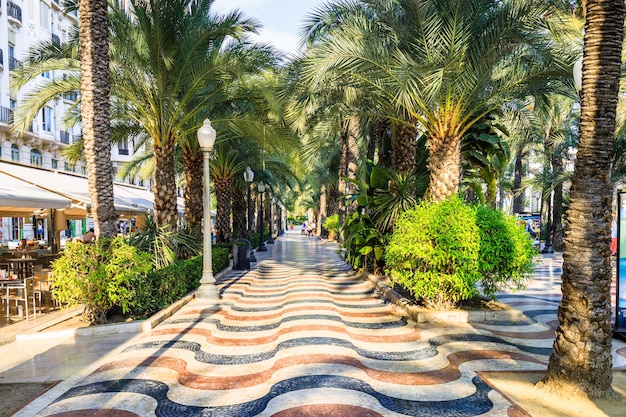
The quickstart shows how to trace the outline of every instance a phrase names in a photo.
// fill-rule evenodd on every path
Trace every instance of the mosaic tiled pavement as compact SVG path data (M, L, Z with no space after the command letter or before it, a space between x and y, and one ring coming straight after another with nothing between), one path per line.
M525 312L528 319L519 323L441 325L412 323L392 305L379 298L370 283L357 279L336 256L332 246L325 246L315 239L289 234L276 242L268 256L256 269L248 272L232 272L217 283L223 297L217 306L195 300L148 334L126 346L112 361L107 361L52 402L40 416L222 416L227 417L266 416L282 417L303 416L519 416L521 411L477 376L477 372L487 370L544 370L551 350L559 296L560 258L544 257L528 289L522 293L501 295L501 300ZM616 341L614 345L614 366L626 366L626 345Z

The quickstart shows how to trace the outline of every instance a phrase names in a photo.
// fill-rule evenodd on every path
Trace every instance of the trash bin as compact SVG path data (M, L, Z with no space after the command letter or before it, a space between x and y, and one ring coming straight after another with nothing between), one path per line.
M233 244L233 270L250 270L250 253L251 243L246 239L240 238L235 240Z

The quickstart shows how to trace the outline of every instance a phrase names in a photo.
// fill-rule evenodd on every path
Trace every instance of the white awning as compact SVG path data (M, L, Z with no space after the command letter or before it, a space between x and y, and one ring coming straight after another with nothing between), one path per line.
M67 215L85 217L91 204L87 179L86 177L74 174L31 167L0 161L0 173L5 173L22 180L42 189L70 199L73 207L67 211ZM118 214L134 214L150 212L153 207L153 200L152 193L145 191L150 197L145 194L137 194L129 187L114 183L114 205Z
M71 204L71 200L52 192L47 191L41 188L7 174L0 172L0 215L9 216L31 215L36 211L42 209L56 209L69 208Z

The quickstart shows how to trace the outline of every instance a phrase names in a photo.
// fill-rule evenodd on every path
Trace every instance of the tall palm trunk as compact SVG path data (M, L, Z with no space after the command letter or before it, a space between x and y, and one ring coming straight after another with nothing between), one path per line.
M200 227L203 216L203 175L199 175L203 172L203 157L201 152L195 152L187 151L183 153L183 160L186 183L184 194L185 204L185 215L188 226L192 229Z
M326 185L322 185L320 188L319 213L318 214L316 235L321 236L327 236L327 232L323 225L327 217L328 207L327 201L327 197L328 193Z
M443 137L431 136L427 142L427 146L429 153L427 163L430 173L430 181L425 197L435 202L443 200L459 191L459 187L461 174L461 137Z
M559 324L548 367L543 383L549 389L563 392L584 394L593 397L607 397L612 395L611 314L611 267L610 256L612 191L610 181L610 165L615 126L615 115L619 86L624 17L624 0L588 0L585 28L582 101L580 127L580 140L574 172L565 238L565 247L562 280L562 298L558 311Z
M338 188L337 211L339 215L339 221L342 225L347 215L356 211L356 203L346 205L345 195L353 194L356 192L354 184L352 184L346 179L356 179L359 157L357 140L358 128L358 121L352 119L345 125L340 138L340 155Z
M79 39L81 59L80 65L81 75L81 111L89 193L91 201L91 216L93 217L96 237L113 237L116 233L116 222L117 218L114 205L113 176L113 169L111 160L110 95L109 70L109 44L107 12L108 0L80 0L78 4L79 8Z
M411 121L410 123L401 125L392 138L392 162L393 166L398 173L405 174L409 174L414 170L416 157L417 141L417 129L415 121Z
M553 238L552 243L555 250L559 251L563 251L563 226L562 222L563 208L563 185L561 181L554 187L552 215L553 213L552 224ZM553 170L557 175L563 173L563 162L560 155L555 155L552 159Z
M341 194L337 186L330 186L328 193L327 208L327 216L331 216L339 213L339 202Z
M229 177L218 177L214 179L214 187L217 201L216 222L216 243L224 243L229 242L232 236L231 223L231 193L232 179Z
M375 151L377 151L378 160L376 162L373 155L370 159L373 161L384 167L388 167L392 165L391 158L392 158L391 151L391 144L388 143L391 136L387 133L391 124L388 119L387 119L376 122L372 127L371 138L371 145L375 146Z
M237 179L233 181L232 194L232 206L233 228L233 238L247 238L247 218L246 214L247 204L247 197L246 190L247 184L245 181Z
M345 156L346 167L345 168L345 177L354 180L358 177L357 176L358 167L360 159L360 155L358 143L358 139L360 131L359 121L355 118L351 118L346 127L347 131L346 137ZM350 182L346 182L346 193L352 195L357 192L355 183ZM347 215L355 212L357 208L356 202L355 202L346 206Z
M524 196L522 187L522 183L524 172L524 151L522 145L518 145L516 155L514 173L513 196L513 213L520 213L524 211Z
M177 200L175 170L174 166L175 158L175 146L172 141L164 140L161 146L154 146L154 161L155 165L154 176L154 185L153 189L154 195L154 205L156 222L159 227L174 226L177 219Z

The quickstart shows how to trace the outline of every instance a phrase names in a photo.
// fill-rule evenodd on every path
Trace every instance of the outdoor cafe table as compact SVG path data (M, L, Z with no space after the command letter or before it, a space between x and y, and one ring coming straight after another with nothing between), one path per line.
M34 266L37 260L28 258L13 258L3 261L9 264L9 272L17 275L17 278L20 279L28 278L33 276Z

